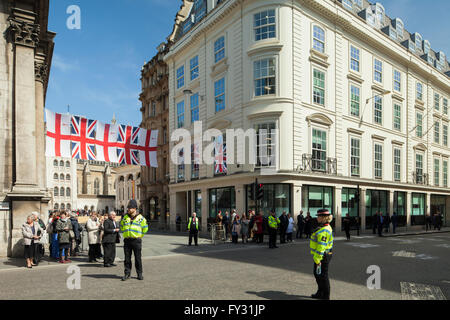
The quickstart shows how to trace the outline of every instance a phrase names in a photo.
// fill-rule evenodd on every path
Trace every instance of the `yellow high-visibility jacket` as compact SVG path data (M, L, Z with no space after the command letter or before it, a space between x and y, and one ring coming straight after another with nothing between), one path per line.
M123 218L120 223L120 228L123 233L123 235L124 239L131 238L133 239L142 238L148 230L148 225L146 220L143 216L139 214L134 220L131 220L127 213Z
M196 230L200 229L199 228L199 220L196 216L195 220L196 224ZM192 217L190 217L189 220L188 226L188 230L190 230L192 221Z
M321 263L324 255L332 250L333 244L333 240L332 229L329 224L326 224L317 229L311 236L310 241L310 247L314 262L317 264Z
M279 218L273 217L271 214L268 219L268 224L270 228L272 228L277 229L279 224L280 224L280 222Z

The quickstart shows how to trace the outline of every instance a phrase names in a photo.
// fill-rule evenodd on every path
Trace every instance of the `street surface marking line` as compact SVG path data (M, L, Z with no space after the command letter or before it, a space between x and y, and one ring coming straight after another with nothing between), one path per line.
M370 248L379 247L379 245L370 244L362 243L344 243L347 245L355 247L364 248Z
M413 282L400 282L401 290L402 300L446 300L446 298L439 287L430 285L411 283Z
M417 255L413 252L409 252L404 250L400 250L402 251L397 251L393 252L393 256L396 257L400 257L415 258L416 256Z

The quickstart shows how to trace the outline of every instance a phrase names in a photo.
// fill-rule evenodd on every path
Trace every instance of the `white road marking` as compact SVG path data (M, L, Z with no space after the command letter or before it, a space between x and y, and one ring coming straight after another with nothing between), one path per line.
M446 300L446 298L439 287L430 285L411 283L413 282L400 282L401 290L402 300Z
M347 245L355 247L364 248L368 248L379 247L379 245L369 244L363 243L359 243L351 242L349 243L344 243Z
M439 244L434 246L439 247L440 247L449 249L450 248L450 244Z
M402 250L403 251L397 251L393 252L393 256L396 257L400 257L415 258L416 256L416 254L414 252L410 252Z

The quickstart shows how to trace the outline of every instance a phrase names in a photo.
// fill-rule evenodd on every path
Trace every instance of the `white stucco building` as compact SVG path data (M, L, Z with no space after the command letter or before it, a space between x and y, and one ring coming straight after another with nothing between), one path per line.
M176 18L174 29L169 38L171 49L164 59L169 67L169 121L171 135L178 127L193 131L195 121L202 121L203 129L216 128L224 132L229 128L279 129L277 139L257 139L258 148L270 145L277 155L273 174L262 174L263 165L227 165L227 174L216 174L213 165L170 165L170 219L174 224L176 212L185 220L193 210L200 214L203 227L216 216L218 211L237 209L239 213L255 208L255 203L250 197L250 186L256 179L264 185L264 198L259 205L266 212L274 208L279 215L284 209L297 215L302 208L315 216L317 209L325 207L333 211L337 230L341 229L341 217L347 213L353 217L360 216L363 230L371 228L373 214L377 211L400 214L399 224L421 228L425 214L440 211L450 224L450 190L447 186L450 150L448 142L450 85L450 69L444 53L432 49L429 42L418 33L409 33L401 19L390 18L380 3L372 5L366 1L298 0L205 0L185 1ZM169 149L177 148L173 141ZM357 202L358 189L361 201Z
M52 157L46 157L46 172L47 186L51 193L51 200L49 204L49 210L65 210L63 209L72 210L77 210L77 164L76 160L70 158Z

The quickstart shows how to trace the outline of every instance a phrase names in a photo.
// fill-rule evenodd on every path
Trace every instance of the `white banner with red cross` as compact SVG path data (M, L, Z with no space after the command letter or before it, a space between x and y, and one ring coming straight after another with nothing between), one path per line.
M158 167L157 158L157 150L158 130L150 130L126 125L110 124L105 124L96 120L91 120L81 116L75 116L68 114L59 114L46 109L47 130L46 139L46 157L70 157L74 159L91 160L119 163L124 165L129 164L153 167Z

